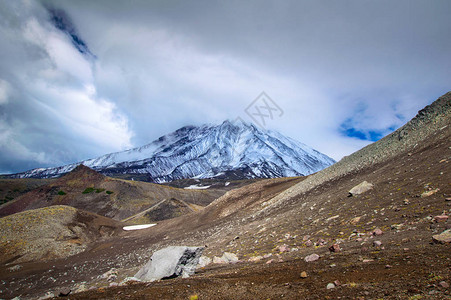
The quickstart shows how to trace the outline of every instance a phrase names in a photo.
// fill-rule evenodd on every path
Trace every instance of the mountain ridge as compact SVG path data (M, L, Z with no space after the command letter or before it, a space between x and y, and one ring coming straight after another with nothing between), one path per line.
M54 168L40 168L12 175L16 178L46 178L55 177L69 172L81 163L107 176L113 176L117 174L148 174L149 181L159 183L188 178L210 178L223 175L228 172L239 171L241 179L258 178L288 177L306 175L316 172L334 163L333 159L304 144L284 136L278 132L258 128L254 125L239 121L234 122L227 120L219 125L206 124L199 126L185 126L173 132L163 136L146 145L123 151L112 153L77 163Z

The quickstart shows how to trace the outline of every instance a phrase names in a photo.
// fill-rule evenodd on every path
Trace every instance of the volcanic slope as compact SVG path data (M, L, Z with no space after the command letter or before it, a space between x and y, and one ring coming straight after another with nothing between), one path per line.
M200 209L207 205L225 192L216 189L202 190L195 190L181 189L149 183L108 178L85 166L81 165L71 172L62 177L18 197L14 200L0 206L0 217L25 210L45 207L53 205L66 205L85 210L118 220L127 219L134 223L155 221L150 213L152 207L163 201L170 203L177 201L178 205L166 206L164 212L166 217L174 217ZM139 219L132 216L146 210L150 212Z
M44 261L59 258L64 258L81 252L85 250L91 242L122 232L122 223L117 221L88 212L79 210L72 207L58 205L54 206L31 210L14 214L0 219L0 226L2 230L0 237L0 263L20 263L30 261Z
M118 282L128 276L132 276L150 257L154 251L170 245L208 245L203 254L209 257L220 256L225 252L235 253L241 261L234 264L210 264L188 279L179 278L151 283L142 283L85 291L71 295L71 299L150 299L188 299L191 295L202 299L301 299L379 299L445 299L450 297L449 285L451 281L451 244L433 243L433 237L450 227L450 186L451 132L451 93L448 93L423 110L407 124L389 136L347 157L327 169L304 178L287 178L263 180L242 188L228 192L201 211L185 216L163 221L151 228L116 236L64 261L54 261L55 268L51 270L38 263L23 266L22 271L0 271L1 289L6 298L23 294L39 296L49 291L55 293L63 286L76 290L83 284L89 287L107 287L110 283L97 277L113 267L118 269ZM350 189L364 181L373 184L373 188L365 193L348 197ZM307 263L304 258L312 254L318 254L320 259ZM326 289L328 283L334 283L334 288Z

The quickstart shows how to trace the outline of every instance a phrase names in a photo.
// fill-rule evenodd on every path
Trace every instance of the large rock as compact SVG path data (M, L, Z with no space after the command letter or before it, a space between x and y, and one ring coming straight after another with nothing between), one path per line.
M364 181L362 182L356 186L353 187L349 192L349 196L352 196L361 194L366 192L372 189L373 188L373 184L366 182L368 181Z
M166 278L170 278L179 276L188 277L194 273L197 265L204 249L203 247L171 246L155 252L147 263L133 276L142 281L153 281Z

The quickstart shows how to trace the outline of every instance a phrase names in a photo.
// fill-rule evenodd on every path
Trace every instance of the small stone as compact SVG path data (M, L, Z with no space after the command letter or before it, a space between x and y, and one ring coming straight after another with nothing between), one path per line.
M334 264L330 264L329 267L331 268L336 267L336 264L332 263Z
M451 201L451 198L445 198L445 201Z
M392 268L392 266L388 264L386 265L385 266L386 269Z
M316 246L321 246L326 244L326 241L325 240L321 238L321 239L318 240L316 244L318 245Z
M403 201L404 205L406 205L410 204L410 203L409 199L404 199Z
M64 289L61 289L59 293L59 297L66 297L71 293L71 289L67 288L62 288Z
M334 289L335 288L335 284L333 283L328 283L326 287L329 291L329 289Z
M401 224L392 224L391 227L392 230L398 230L403 229L401 228L405 225Z
M74 293L79 293L87 290L87 288L85 284L83 283L84 284L79 284L75 290Z
M312 254L307 256L303 259L307 262L312 262L317 260L321 257L317 254Z
M270 263L274 262L274 259L271 259L267 261L266 264L272 264Z
M300 277L303 278L307 278L308 276L306 272L304 270L302 273L301 271Z
M335 280L334 283L334 285L338 287L339 286L341 286L341 282L339 280Z
M38 300L43 300L51 298L54 298L55 296L52 292L48 292L43 296L39 297Z
M442 222L446 222L448 220L449 216L447 215L438 215L434 217L433 220L437 223Z
M350 220L350 224L355 225L361 220L361 219L360 215L359 217L356 217Z
M382 243L381 241L374 241L373 244L374 247L381 247Z
M363 263L373 262L375 260L371 259L365 259L364 258Z
M263 259L263 256L256 256L249 258L248 261L251 262L255 262L259 261Z
M379 236L383 234L383 231L380 229L378 228L374 230L373 233L374 236Z
M445 281L441 281L439 284L440 286L447 289L448 287L449 289L449 284Z
M451 229L447 229L449 230L446 230L440 234L436 235L433 235L433 241L436 243L440 243L444 244L447 243L451 243Z
M313 246L313 242L311 240L307 240L305 243L306 248L307 247L309 247Z
M290 249L287 245L283 245L279 247L279 252L283 253L284 252L289 252L290 250Z
M438 188L433 190L423 192L420 197L422 198L431 196L432 195L438 192L439 190Z
M340 246L337 244L333 244L333 245L329 247L329 251L332 252L340 252L341 250Z
M118 270L115 268L113 268L111 269L100 276L100 278L105 279L107 279L107 281L112 281L116 280L118 274Z

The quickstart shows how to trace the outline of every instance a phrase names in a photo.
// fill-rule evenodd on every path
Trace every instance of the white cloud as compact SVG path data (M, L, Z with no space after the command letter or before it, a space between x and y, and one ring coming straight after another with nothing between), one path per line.
M98 96L93 76L93 64L92 57L86 57L74 47L68 35L55 28L40 7L23 2L19 10L12 5L4 7L10 20L7 24L0 24L0 37L5 45L2 50L8 59L1 59L0 84L0 104L4 104L5 119L1 125L0 144L4 154L8 153L18 164L28 168L32 165L37 166L53 166L77 161L110 152L123 150L133 146L131 141L133 134L127 117L111 99ZM6 154L0 162L3 169L14 169L9 163ZM14 88L15 94L11 101L10 93Z

